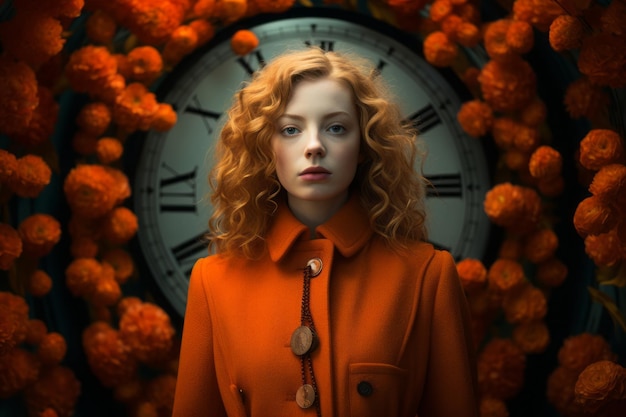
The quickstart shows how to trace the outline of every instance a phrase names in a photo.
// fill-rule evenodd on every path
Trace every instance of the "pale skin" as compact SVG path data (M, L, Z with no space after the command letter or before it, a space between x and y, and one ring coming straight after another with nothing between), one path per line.
M349 187L355 176L360 157L361 134L357 111L351 92L348 87L339 81L328 78L311 81L302 81L296 85L284 113L276 122L276 131L272 139L272 146L276 160L276 171L278 179L287 193L288 205L294 216L313 231L319 225L325 222L343 206L349 197Z

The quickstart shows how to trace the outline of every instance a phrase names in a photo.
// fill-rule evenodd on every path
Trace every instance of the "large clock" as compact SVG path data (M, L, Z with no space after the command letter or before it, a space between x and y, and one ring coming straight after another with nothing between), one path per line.
M190 271L197 258L208 255L206 245L201 239L206 230L211 208L205 198L208 192L207 176L212 164L212 152L224 115L235 93L254 71L280 53L313 45L338 52L349 51L370 59L393 89L405 116L416 125L426 145L428 154L423 169L433 186L429 188L427 204L430 241L436 246L450 251L456 259L484 257L491 226L481 206L490 181L487 162L480 142L465 135L455 119L463 98L463 92L438 70L430 66L422 57L415 39L408 43L404 34L378 20L343 10L315 8L295 8L290 13L257 17L220 32L208 45L180 64L158 87L159 100L173 104L178 113L178 123L166 133L149 132L142 139L134 181L134 209L139 219L138 246L152 276L175 311L184 315ZM251 29L260 40L259 47L245 57L236 56L230 48L230 35L240 28Z

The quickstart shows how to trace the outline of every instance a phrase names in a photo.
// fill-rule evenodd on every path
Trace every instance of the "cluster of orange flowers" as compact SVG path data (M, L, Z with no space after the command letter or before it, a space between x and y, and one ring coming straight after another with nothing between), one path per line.
M127 405L133 415L145 415L138 412L148 409L156 413L147 415L170 416L172 411L178 354L177 346L174 342L174 329L167 314L159 307L153 304L144 302L134 297L125 297L117 304L116 313L119 317L119 328L115 328L107 321L102 320L93 322L83 333L83 345L90 368L94 374L104 386L112 389L117 400ZM142 379L140 369L142 363L163 371L157 378L150 380Z
M72 370L61 364L67 352L67 345L65 339L60 333L49 331L45 323L38 319L29 319L29 306L24 298L9 292L0 292L0 399L7 399L23 391L29 415L37 415L47 409L53 409L57 416L70 417L73 413L80 391L80 384Z
M558 352L558 367L552 371L547 380L547 398L559 413L565 417L576 417L585 415L610 416L622 415L626 397L626 370L616 363L617 356L611 349L610 345L601 336L588 333L582 333L570 337L565 340ZM621 414L615 414L619 409Z

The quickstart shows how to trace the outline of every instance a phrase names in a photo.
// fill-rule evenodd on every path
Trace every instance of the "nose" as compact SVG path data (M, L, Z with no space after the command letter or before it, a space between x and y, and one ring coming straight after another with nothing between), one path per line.
M305 156L308 158L319 157L323 157L326 153L326 149L320 137L319 131L313 129L308 136L306 145L305 150Z

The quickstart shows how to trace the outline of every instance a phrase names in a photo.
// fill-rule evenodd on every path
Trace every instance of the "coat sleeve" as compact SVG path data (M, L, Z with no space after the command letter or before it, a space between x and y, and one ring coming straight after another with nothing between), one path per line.
M445 417L449 416L466 417L475 417L479 416L476 363L476 356L472 339L469 308L459 279L454 261L450 253L438 252L427 274L432 275L427 278L437 280L433 306L427 375L424 390L418 412L418 417Z
M177 380L172 417L226 417L226 415L218 387L215 366L212 322L205 287L205 279L207 264L206 258L198 261L193 268L190 280L183 330Z

